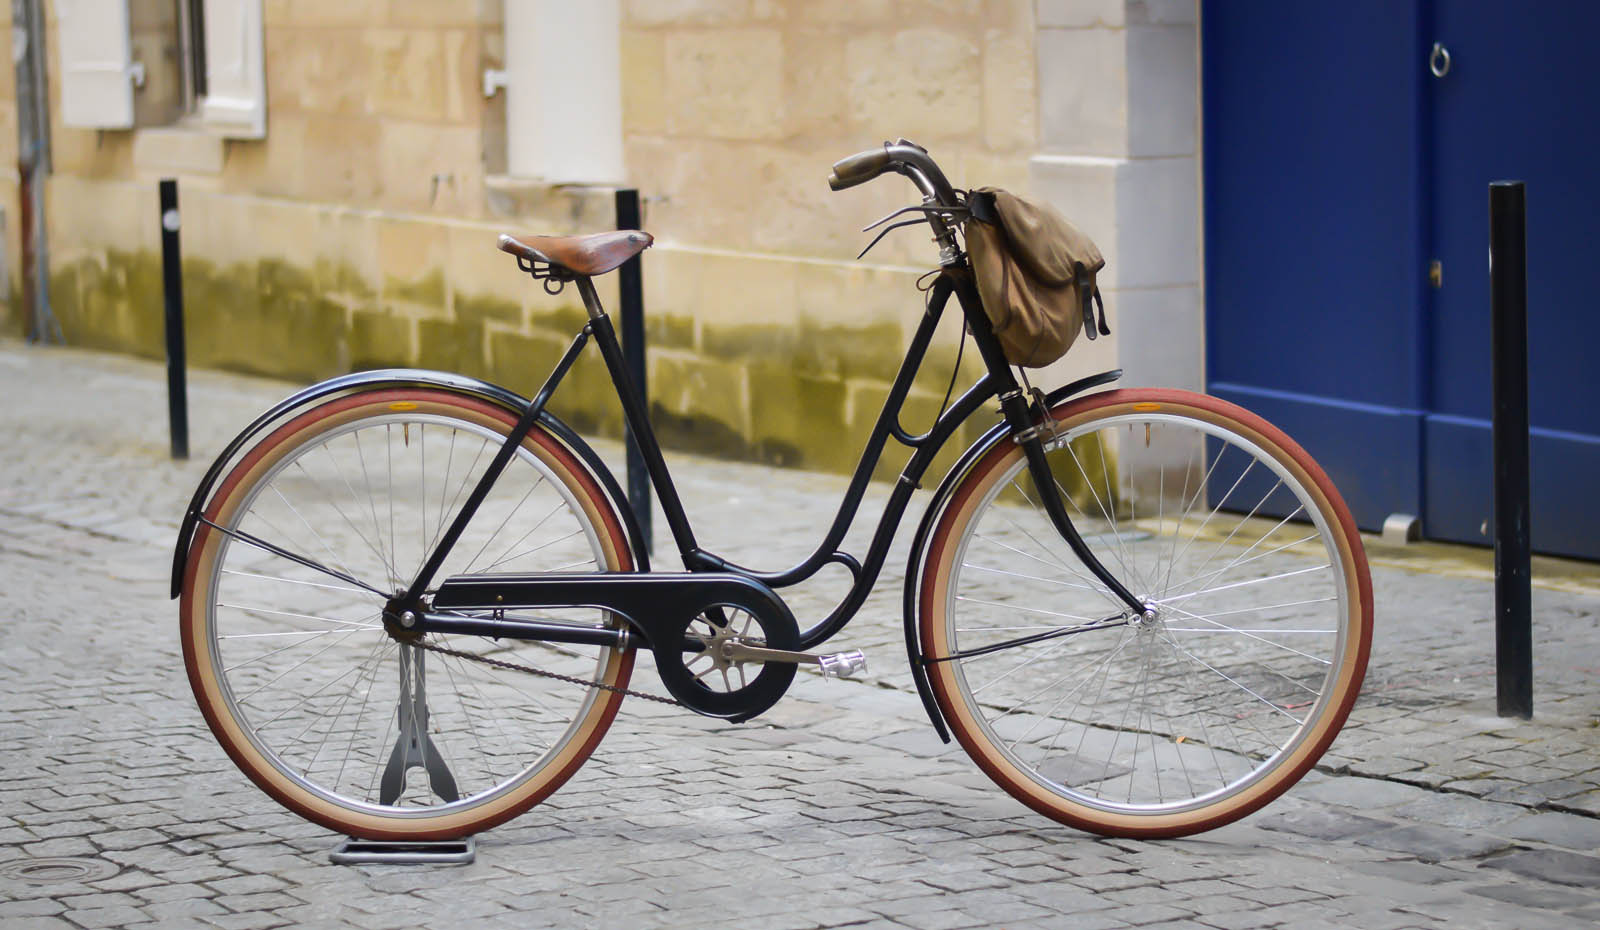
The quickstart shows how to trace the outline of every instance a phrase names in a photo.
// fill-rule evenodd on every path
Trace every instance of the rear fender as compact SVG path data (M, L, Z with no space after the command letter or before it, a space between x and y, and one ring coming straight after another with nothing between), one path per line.
M481 380L451 373L416 369L383 369L344 375L307 387L273 406L241 431L213 462L194 493L183 518L175 547L171 584L171 598L180 596L184 571L196 526L216 487L231 463L247 450L252 440L284 419L330 396L362 390L398 387L429 387L493 403L520 417L531 401L509 390ZM591 470L625 526L636 571L649 571L649 557L635 514L615 478L593 449L573 430L547 410L541 413L540 425L572 452Z

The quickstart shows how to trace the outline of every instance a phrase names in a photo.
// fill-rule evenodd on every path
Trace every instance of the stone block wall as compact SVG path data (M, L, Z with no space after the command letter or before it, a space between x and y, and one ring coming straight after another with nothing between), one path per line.
M1127 113L1137 95L1114 81L1144 0L621 0L624 149L629 181L645 195L645 227L658 237L644 261L652 414L669 445L836 472L851 468L923 308L915 282L936 260L927 236L916 229L894 233L861 262L862 226L917 199L913 187L895 176L835 195L825 185L832 161L901 134L927 146L956 185L1047 190L1115 255L1143 178L1095 175L1096 163L1064 180L1036 156L1071 151L1060 127L1106 125L1111 136L1129 139ZM501 0L265 0L268 126L264 140L222 139L178 122L113 132L53 127L56 168L48 183L52 295L68 342L156 356L161 350L156 179L179 176L192 363L311 380L358 368L409 365L465 371L531 393L583 320L575 293L550 297L493 247L498 232L575 233L609 228L612 192L505 177L505 94L484 98L483 71L505 61ZM597 356L582 361L553 405L583 429L617 436L622 426ZM951 313L907 408L906 428L920 431L937 410L954 362L959 322ZM1117 337L1085 343L1039 381L1051 384L1117 364ZM1117 37L1065 36L1070 11L1103 6ZM1079 68L1102 59L1112 92L1072 90ZM0 151L15 151L14 105L0 94ZM958 390L979 371L969 346ZM8 255L15 258L16 224L7 221ZM47 1L53 69L55 5ZM614 304L614 280L604 280L601 297ZM20 315L0 321L17 333Z

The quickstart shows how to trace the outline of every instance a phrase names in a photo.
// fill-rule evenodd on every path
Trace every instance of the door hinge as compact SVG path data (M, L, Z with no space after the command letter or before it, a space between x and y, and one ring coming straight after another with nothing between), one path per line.
M1438 258L1431 261L1428 272L1428 279L1431 287L1437 289L1442 287L1442 263Z

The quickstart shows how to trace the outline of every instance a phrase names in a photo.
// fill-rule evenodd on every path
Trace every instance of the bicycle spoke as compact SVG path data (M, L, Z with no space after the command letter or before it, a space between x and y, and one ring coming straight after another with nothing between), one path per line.
M1276 491L1284 485L1281 477L1257 502L1246 515L1236 522L1232 530L1213 549L1191 577L1199 577L1215 558L1218 553L1230 543L1239 530L1254 517L1256 513ZM1241 556L1246 555L1279 528L1303 511L1303 507L1298 507L1265 534L1259 537ZM1232 562L1220 569L1214 575L1224 572L1239 560L1237 556ZM1164 590L1163 596L1172 593Z
M1260 536L1248 547L1223 566L1209 573L1203 573L1205 566L1210 564L1211 558L1192 574L1170 590L1163 592L1162 597L1170 596L1175 592L1180 592L1190 585L1198 582L1204 584L1217 579L1230 570L1240 565L1255 561L1259 558L1293 547L1309 540L1318 538L1317 534L1272 549L1255 556L1249 556L1260 544L1301 512L1303 508L1297 507L1295 511L1286 516L1268 532Z
M554 507L530 527L530 529L504 550L499 558L485 567L484 572L492 571L501 564L530 553L522 553L518 555L511 555L513 550L524 542L536 532L553 516L564 509L566 505L565 501L558 501Z
M218 601L215 606L244 611L250 613L263 614L324 622L361 629L375 630L382 629L381 625L356 621L267 608L258 606L242 605Z
M1121 601L1097 580L1063 564L1059 566L1098 592L1110 603L1123 607ZM1035 503L1014 480L1013 485L1033 509L1037 516L1054 532L1054 526L1048 515L1041 506ZM1006 521L1025 535L1044 551L1049 552L1047 547L1031 534L1007 517ZM1124 565L1123 572L1129 573Z
M1040 577L983 566L968 562L963 562L962 567L995 574L1004 575L1021 579L1086 590L1096 590L1093 586Z
M1255 640L1293 654L1298 655L1323 665L1332 665L1331 660L1309 654L1285 645L1266 639L1254 632L1231 627L1200 615L1194 614L1181 608L1171 608L1193 620L1211 624L1216 628L1215 632L1226 632L1245 636L1250 639ZM1335 631L1302 631L1307 632L1337 632Z
M1093 618L1069 614L1037 608L1024 607L981 600L974 598L958 596L957 600L969 602L1009 610L1020 610L1030 613L1040 614L1078 621L1083 623L1094 622L1102 618Z
M220 526L204 517L200 517L199 522L221 533L231 539L242 542L253 547L328 575L339 580L353 584L381 597L388 598L384 592L343 572L329 568L309 558L295 554L241 531Z
M1293 548L1311 540L1319 538L1316 533L1312 535L1281 545L1269 550L1244 558L1250 550L1247 550L1234 560L1215 572L1212 577L1206 580L1212 580L1229 570ZM1181 593L1184 588L1200 576L1195 575L1162 592L1163 597L1176 593Z
M1298 725L1303 723L1279 705L1269 700L1203 660L1172 640L1168 640L1183 654L1201 666L1225 680L1275 712L1289 719Z
M355 588L346 587L276 576L271 576L254 573L228 569L223 569L219 572L224 575L253 578L272 582L320 588L355 594L375 593Z
M361 734L361 723L370 700L372 690L376 682L378 669L382 666L384 657L395 643L386 639L378 642L375 648L375 655L370 653L367 662L371 664L372 675L367 687L346 747L346 751L332 785L336 788L342 784L344 772L350 756ZM359 676L354 686L359 688L361 679Z
M353 441L361 471L364 486L366 490L366 499L374 530L377 535L379 553L390 574L391 582L397 587L401 586L392 551L386 554L382 547L382 528L377 514L376 501L373 493L371 480L361 443L361 430L355 430L350 435Z
M1242 581L1182 594L1175 597L1155 600L1155 604L1169 606L1178 601L1183 601L1204 595L1263 583L1323 570L1331 567L1330 563L1315 566L1286 572L1270 576Z
M477 552L467 563L462 573L469 573L472 567L488 548L493 541L516 514L527 500L542 483L543 475L539 480L529 487L517 504L507 513L505 517L492 533L485 539L483 544Z

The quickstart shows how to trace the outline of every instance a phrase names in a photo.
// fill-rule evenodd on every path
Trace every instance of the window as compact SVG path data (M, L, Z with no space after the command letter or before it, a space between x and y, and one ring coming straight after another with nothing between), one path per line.
M266 119L262 0L58 0L62 117L65 125L83 128L130 128L136 125L164 125L189 118L202 127L231 138L263 138Z

